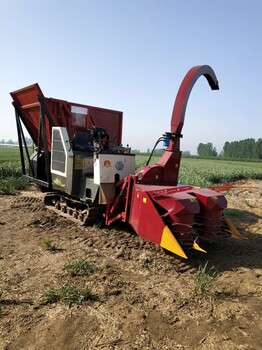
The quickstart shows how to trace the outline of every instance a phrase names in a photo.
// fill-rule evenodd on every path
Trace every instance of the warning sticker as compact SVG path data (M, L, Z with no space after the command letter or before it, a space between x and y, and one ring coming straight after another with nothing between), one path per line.
M111 167L111 162L109 160L105 160L104 163L104 167L108 168Z
M74 166L75 170L82 170L83 168L83 159L81 155L75 155L75 164Z

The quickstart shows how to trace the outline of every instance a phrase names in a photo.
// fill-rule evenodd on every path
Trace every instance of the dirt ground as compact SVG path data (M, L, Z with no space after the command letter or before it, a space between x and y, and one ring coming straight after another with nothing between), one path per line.
M228 190L227 197L230 217L246 240L227 238L208 246L208 253L193 252L186 261L167 254L160 248L139 238L130 230L89 228L79 226L45 209L42 203L43 194L32 189L20 193L15 196L0 196L0 349L52 350L95 349L177 349L240 350L262 349L262 182L258 181L238 182L239 187ZM77 305L68 305L61 301L51 304L44 303L43 294L51 288L58 288L65 285L72 285L77 288L90 287L96 298ZM204 296L195 292L195 276L199 265L207 262L219 272L213 280L211 288ZM69 276L64 265L76 259L84 259L95 265L97 269L87 276ZM54 252L47 249L43 242L44 237L51 239L57 248Z

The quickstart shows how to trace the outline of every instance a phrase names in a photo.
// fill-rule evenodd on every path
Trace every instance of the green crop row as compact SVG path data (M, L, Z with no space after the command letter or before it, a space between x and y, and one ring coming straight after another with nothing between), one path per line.
M214 184L225 183L232 182L244 179L262 179L262 162L250 162L224 161L196 159L184 158L181 162L180 170L179 175L179 182L185 184L191 184L197 186L208 186Z
M210 186L215 184L232 182L243 179L262 179L262 162L250 162L232 161L217 159L182 158L179 173L179 183L197 186ZM10 190L17 180L18 188L20 188L23 182L20 180L21 174L21 170L19 158L19 148L0 148L0 193L7 192ZM148 158L148 154L136 154L136 168L137 170L146 165ZM160 156L155 154L151 159L150 164L154 164L159 160ZM8 181L12 184L6 191Z
M17 147L12 147L0 146L0 164L3 163L8 162L12 162L19 161L20 157L19 154L19 148Z
M0 179L3 179L9 177L20 177L21 175L21 168L20 161L8 161L0 163Z
M188 158L182 158L181 161L178 180L180 184L187 184L197 186L210 186L214 184L233 182L244 179L262 179L262 162L245 162L210 159ZM148 156L143 154L141 155L137 154L136 157L137 170L146 164ZM160 157L158 156L154 156L149 164L155 164Z
M22 177L20 161L19 154L19 149L16 147L0 147L0 194L14 194L16 190L20 190L25 188L28 182Z

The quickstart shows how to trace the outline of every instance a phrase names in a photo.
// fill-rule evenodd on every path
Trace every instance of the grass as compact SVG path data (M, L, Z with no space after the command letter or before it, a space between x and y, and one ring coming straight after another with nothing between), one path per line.
M61 301L70 306L73 304L80 304L88 300L97 300L97 295L95 295L90 287L80 288L76 286L69 283L67 283L57 288L50 288L45 291L42 296L43 304L50 304L55 303ZM68 262L64 267L70 277L81 276L89 275L90 274L97 270L96 265L88 262L82 259L76 259ZM48 240L46 240L48 246L53 244Z
M25 189L29 182L23 178L21 173L21 169L19 151L18 147L0 147L0 194L11 195L15 194L17 190Z
M111 270L112 271L116 269L115 265L113 265L113 264L108 262L108 263L105 264L105 268L108 270Z
M13 177L20 177L21 175L21 169L20 162L18 161L10 162L12 161L7 161L5 162L1 162L0 165L0 178Z
M28 184L28 181L25 179L21 177L9 177L4 179L0 178L0 194L7 195L13 195L15 194L17 190L21 190L25 189Z
M80 304L88 300L96 300L96 296L89 287L81 288L80 289L73 286L69 284L66 284L58 288L51 288L45 291L42 296L44 305L45 304L49 304L54 303L61 301L70 306L73 304Z
M97 266L94 264L88 262L88 261L81 259L77 259L79 260L73 260L68 262L64 267L68 274L69 275L74 277L75 276L79 276L88 275L96 271L97 270Z
M204 266L200 265L197 272L196 271L195 280L195 289L197 294L201 295L206 294L209 290L211 286L213 279L217 274L217 272L214 266L210 267L208 267L208 262L206 262Z
M21 175L21 168L19 163L20 162L16 160L12 162L8 161L2 162L2 158L1 157L0 168L0 194L9 195L15 194L16 191L24 189L27 186L28 182ZM1 151L0 154L1 156Z
M14 162L19 162L20 160L20 158L19 147L14 147L0 146L0 164L2 163L9 162L13 163Z
M47 237L43 237L42 241L45 248L50 251L54 252L58 250L58 248L54 243L53 245L53 240L51 238Z

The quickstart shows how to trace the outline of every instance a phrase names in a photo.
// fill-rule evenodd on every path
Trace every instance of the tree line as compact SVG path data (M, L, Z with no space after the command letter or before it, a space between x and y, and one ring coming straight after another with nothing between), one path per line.
M0 143L3 144L17 145L18 143L18 141L14 141L11 139L6 140L4 139L0 139ZM29 137L25 137L25 141L28 146L32 146L33 144L33 142L31 138Z
M230 142L226 141L220 154L221 157L229 158L250 159L262 159L262 140L260 137L257 141L252 138L242 140ZM215 157L218 155L215 146L214 148L211 142L205 144L199 143L197 150L197 154L201 157Z
M215 147L213 147L213 144L209 142L210 143L205 144L201 143L200 142L197 148L197 152L200 157L215 157L217 156L217 152Z
M225 142L223 149L223 156L226 157L242 158L251 159L262 159L262 140L260 137L256 142L256 140L252 138L248 138L243 140L230 142Z

